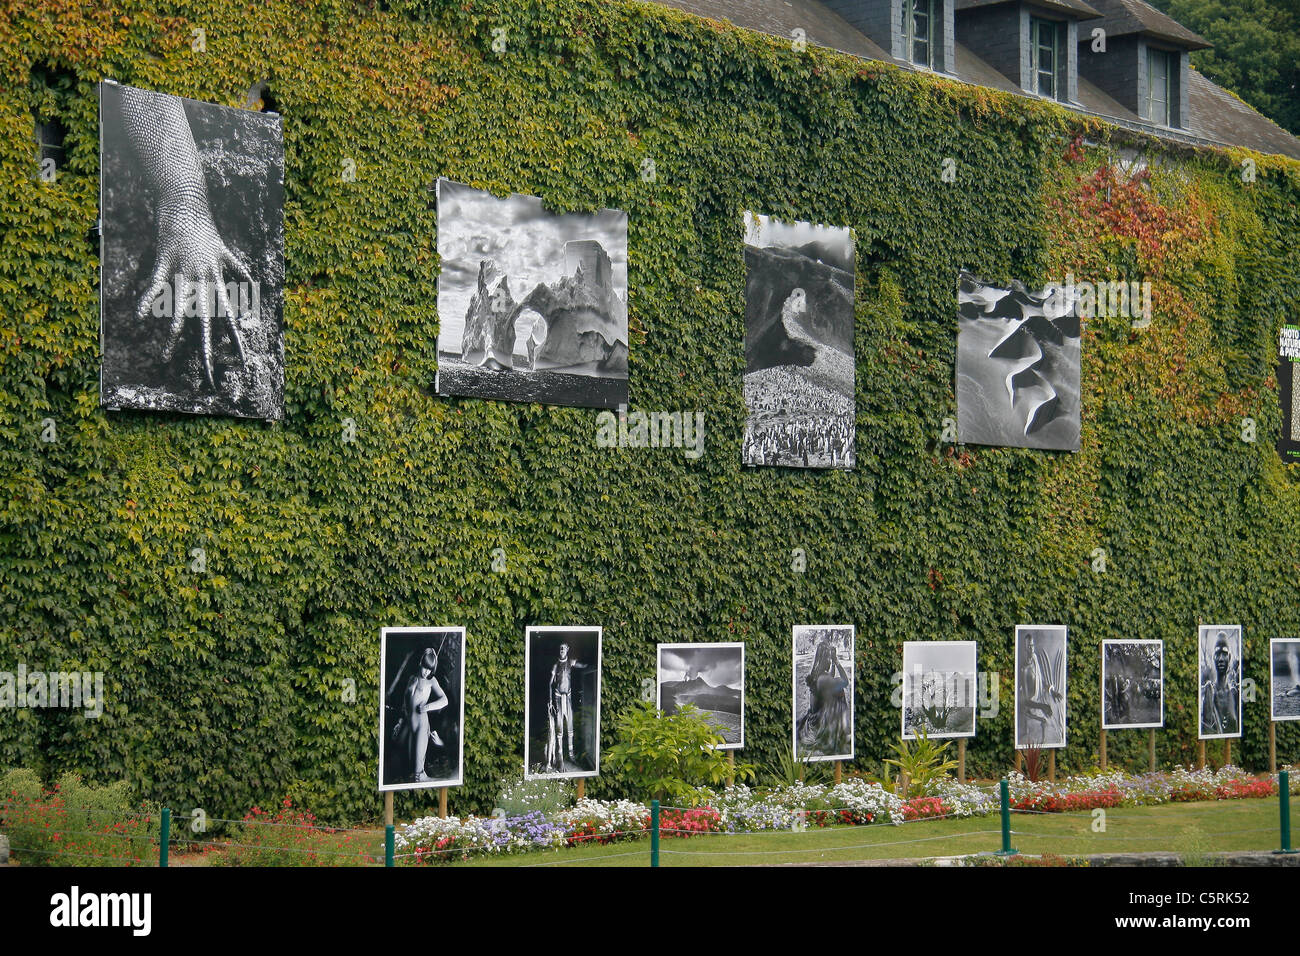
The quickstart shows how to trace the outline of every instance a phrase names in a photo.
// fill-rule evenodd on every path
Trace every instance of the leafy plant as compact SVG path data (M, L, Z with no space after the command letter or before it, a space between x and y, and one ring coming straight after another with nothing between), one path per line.
M733 767L718 746L724 742L713 724L693 705L684 705L671 715L663 715L651 702L641 701L625 711L618 721L618 743L608 751L609 763L627 772L637 790L651 798L687 807L698 805L704 798L700 788L721 786L729 777L738 780L751 779L756 775L753 765L737 762Z
M810 784L822 784L831 778L825 762L810 762L806 758L800 761L795 755L792 744L786 742L778 751L776 760L763 766L764 776L775 786L792 786L801 781Z
M526 779L519 776L502 780L494 811L499 808L505 811L506 816L519 816L535 810L549 815L568 807L572 802L574 785L567 779Z
M1021 750L1024 760L1025 776L1031 782L1039 782L1042 762L1042 749L1035 745L1029 745Z
M917 793L924 793L928 784L957 766L957 761L942 759L949 742L937 743L930 740L924 731L919 731L913 742L901 737L890 747L897 757L883 761L900 769L900 779L896 795L905 800L915 787Z

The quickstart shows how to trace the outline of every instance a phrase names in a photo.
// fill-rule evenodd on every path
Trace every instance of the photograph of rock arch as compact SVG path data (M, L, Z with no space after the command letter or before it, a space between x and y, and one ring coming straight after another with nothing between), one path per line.
M438 249L442 264L438 282L439 320L437 393L441 395L612 409L627 403L628 351L627 300L627 214L618 210L563 214L547 211L538 197L516 194L504 198L443 178L437 183Z

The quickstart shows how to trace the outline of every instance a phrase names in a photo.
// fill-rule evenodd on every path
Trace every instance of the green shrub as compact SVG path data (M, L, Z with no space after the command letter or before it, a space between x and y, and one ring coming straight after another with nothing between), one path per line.
M129 785L124 781L101 787L86 785L76 774L66 773L47 791L34 771L18 768L0 777L0 831L9 836L12 858L26 866L108 866L156 864L158 857L159 809L132 804Z

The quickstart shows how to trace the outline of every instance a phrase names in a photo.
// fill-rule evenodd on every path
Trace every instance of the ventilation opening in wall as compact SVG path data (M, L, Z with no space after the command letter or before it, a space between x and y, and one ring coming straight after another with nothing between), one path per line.
M67 154L67 129L64 118L68 114L69 104L75 93L76 81L71 71L55 68L43 63L36 63L31 69L29 86L39 177L51 182L65 169Z
M246 104L247 108L269 113L279 114L280 110L276 99L272 91L270 80L263 80L254 84L248 91Z

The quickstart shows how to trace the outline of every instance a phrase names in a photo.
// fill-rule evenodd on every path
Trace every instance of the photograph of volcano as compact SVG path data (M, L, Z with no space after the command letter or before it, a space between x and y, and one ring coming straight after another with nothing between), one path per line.
M1077 295L1066 286L1050 286L1040 294L1029 293L1021 283L1013 282L1010 289L987 285L964 271L959 278L956 384L958 411L958 438L960 443L1078 451L1080 438L1080 322L1077 312Z
M658 644L657 706L665 716L672 715L682 706L693 705L715 724L724 741L718 748L723 750L744 748L744 643L718 643L684 644Z
M1163 726L1163 640L1104 640L1102 644L1102 728L1106 730L1136 728L1159 728Z
M627 214L617 210L562 214L548 212L537 197L515 194L503 199L444 178L437 181L438 250L441 261L437 300L439 317L437 393L441 395L612 409L627 403L628 355L627 300Z
M786 223L747 211L745 215L746 311L744 396L748 414L742 445L742 463L747 466L770 465L793 467L851 469L854 465L854 289L855 249L850 230L801 222Z
M284 285L284 151L281 121L278 115L194 101L105 81L100 84L101 235L100 302L100 402L110 410L146 410L278 420L284 415L283 289Z
M1271 639L1270 644L1271 672L1271 719L1275 721L1300 720L1300 639Z

